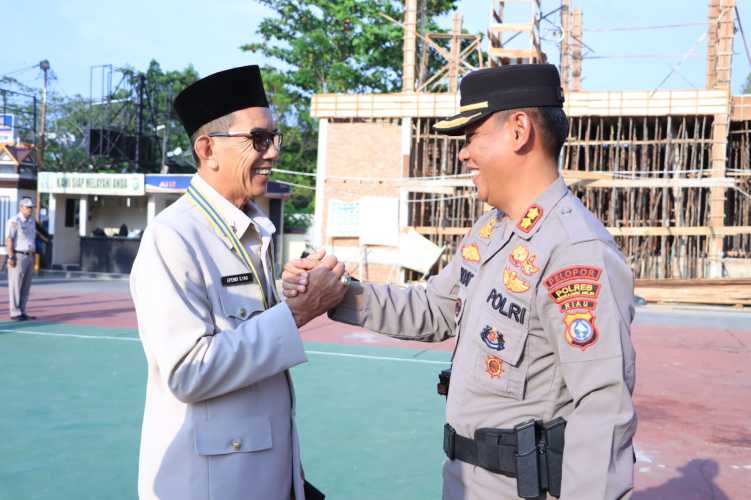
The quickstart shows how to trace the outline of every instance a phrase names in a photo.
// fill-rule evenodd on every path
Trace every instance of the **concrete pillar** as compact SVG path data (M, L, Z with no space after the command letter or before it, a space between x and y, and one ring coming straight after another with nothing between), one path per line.
M87 236L88 208L88 196L81 196L79 203L79 236L83 237Z
M51 236L55 234L55 228L57 208L57 195L53 193L50 193L49 196L48 211L47 215L48 219L48 232Z
M416 33L417 11L417 0L405 0L404 25L403 60L403 83L402 88L403 92L414 92L415 88L416 52Z
M326 244L324 217L326 212L325 208L326 199L325 194L326 184L325 186L326 174L327 150L328 119L320 119L319 124L316 176L315 206L313 236L313 244L315 248L319 248Z
M154 218L156 214L156 194L149 194L147 198L147 224L150 224Z

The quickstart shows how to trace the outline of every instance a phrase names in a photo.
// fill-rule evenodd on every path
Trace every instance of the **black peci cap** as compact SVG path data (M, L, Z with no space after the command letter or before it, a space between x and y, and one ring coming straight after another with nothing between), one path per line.
M550 64L519 64L483 69L471 72L462 79L460 86L460 113L435 124L435 128L438 132L450 135L462 135L466 127L498 111L530 107L562 107L564 99L557 68Z
M210 75L195 82L180 92L174 100L173 107L189 137L203 125L213 120L238 110L253 107L268 107L268 102L264 89L260 70L257 65L251 65L226 70Z

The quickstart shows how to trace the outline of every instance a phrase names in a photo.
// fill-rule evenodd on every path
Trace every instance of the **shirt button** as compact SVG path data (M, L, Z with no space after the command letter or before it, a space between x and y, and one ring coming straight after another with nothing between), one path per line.
M235 450L240 450L242 444L240 440L233 440L231 444L232 448Z
M239 312L239 316L244 319L247 315L247 312L245 308L240 308Z

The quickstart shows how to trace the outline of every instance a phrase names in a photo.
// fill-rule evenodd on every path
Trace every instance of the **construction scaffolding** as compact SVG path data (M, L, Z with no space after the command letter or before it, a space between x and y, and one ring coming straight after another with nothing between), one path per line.
M581 91L582 13L563 0L560 9L562 34L560 38L562 82L566 96L565 110L570 119L569 137L560 158L561 173L576 195L602 221L621 246L638 279L692 279L751 276L751 99L730 94L730 78L735 0L709 0L708 29L707 88L698 90L602 91ZM457 157L464 139L436 134L432 127L436 120L455 113L459 105L455 92L429 94L406 81L407 74L414 74L414 49L409 37L423 37L409 28L412 0L406 1L405 84L401 94L359 95L314 95L311 113L323 122L357 119L362 122L390 119L401 144L401 166L380 180L401 192L402 212L398 222L403 231L412 228L446 250L435 271L450 259L458 243L478 216L489 208L473 198L473 186ZM531 0L530 20L506 23L503 16L512 0L492 0L487 66L547 60L539 45L540 1ZM319 159L319 189L330 190L325 167ZM527 46L510 48L508 35L526 35ZM318 227L322 244L333 243L322 224ZM362 186L372 181L366 172L362 174ZM407 272L402 279L419 279L419 275ZM453 50L453 67L461 64ZM316 217L326 219L324 207ZM442 73L454 77L456 70ZM454 36L460 32L455 23Z

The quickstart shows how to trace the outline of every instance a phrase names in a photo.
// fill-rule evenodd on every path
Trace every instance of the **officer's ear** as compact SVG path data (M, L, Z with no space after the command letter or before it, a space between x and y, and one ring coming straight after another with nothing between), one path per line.
M508 117L506 124L508 127L514 152L521 153L526 149L530 148L533 135L533 129L532 120L529 114L523 110L513 111Z
M195 139L193 146L195 154L199 160L200 165L204 165L213 170L218 170L218 164L214 156L213 146L213 142L208 135L201 135Z

